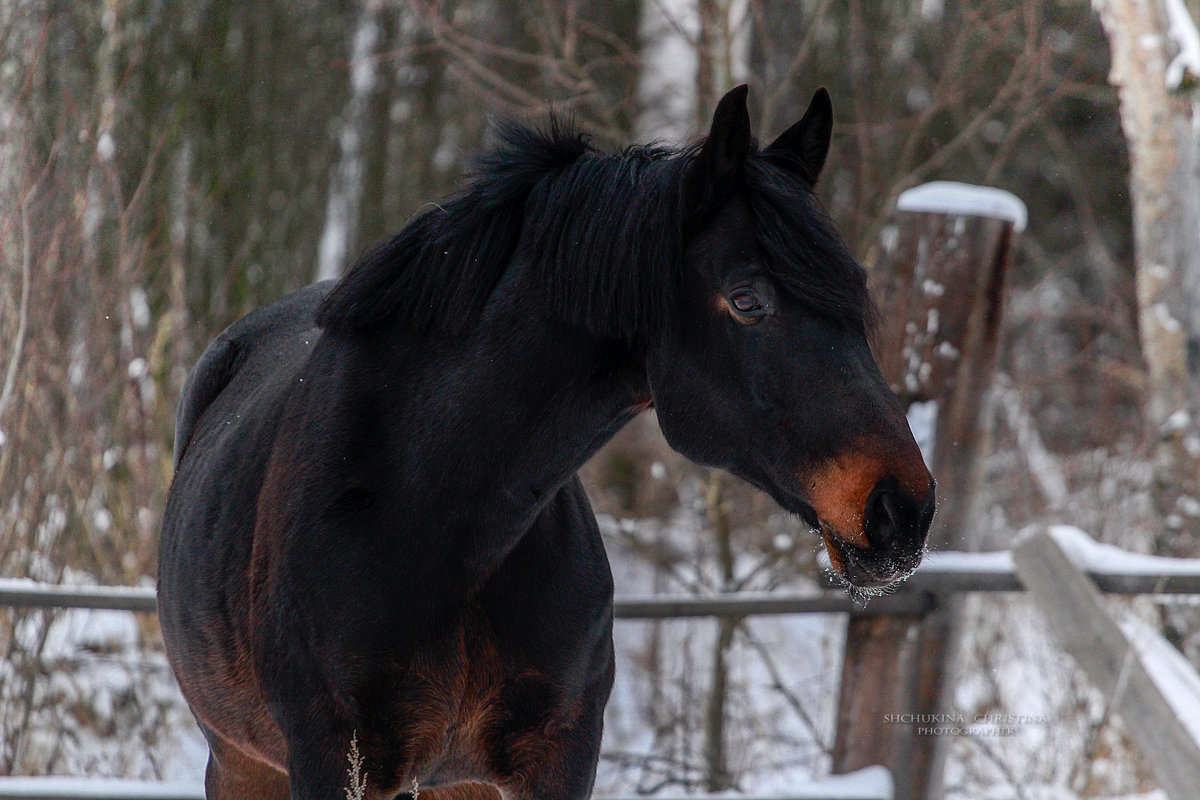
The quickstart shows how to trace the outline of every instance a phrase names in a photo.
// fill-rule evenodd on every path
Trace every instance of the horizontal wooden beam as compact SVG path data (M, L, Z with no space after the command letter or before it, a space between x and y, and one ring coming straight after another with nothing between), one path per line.
M870 599L865 605L852 600L845 592L833 587L822 593L771 592L704 596L676 595L630 596L616 598L614 612L617 619L658 619L682 617L727 617L808 613L847 613L855 615L908 615L925 613L935 601L931 596L965 592L1018 592L1026 590L1013 568L1009 552L965 553L945 551L930 554L920 569L889 595ZM1083 570L1102 593L1126 595L1151 594L1200 595L1200 559L1176 559L1129 553L1123 559L1113 547L1103 551ZM151 587L80 586L41 583L22 579L0 579L0 606L123 610L152 613L156 611L155 590Z
M22 579L0 579L0 606L47 608L73 608L134 611L155 613L157 609L155 588L149 587L83 586L43 583Z
M36 777L0 777L0 800L205 800L205 794L203 785L186 782L158 782L116 779L96 779L75 777L40 776Z
M1171 800L1192 800L1200 787L1200 745L1180 715L1192 713L1198 699L1168 698L1168 694L1180 694L1189 690L1173 681L1159 687L1150 668L1161 674L1161 665L1148 665L1139 650L1109 613L1099 593L1055 538L1045 531L1036 531L1019 542L1013 554L1021 580L1028 586L1032 599L1043 615L1055 640L1076 662L1108 700ZM1173 699L1184 707L1182 711L1171 703Z
M837 594L755 593L740 593L721 596L666 596L660 595L616 598L614 605L614 618L623 620L704 617L734 617L810 613L838 613L884 615L907 615L918 616L930 610L935 602L934 597L927 592L906 591L871 599L865 603L857 602L843 592Z

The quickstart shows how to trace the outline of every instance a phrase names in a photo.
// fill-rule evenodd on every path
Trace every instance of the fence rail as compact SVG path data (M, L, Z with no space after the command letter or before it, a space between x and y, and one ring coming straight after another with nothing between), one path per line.
M929 555L924 565L892 594L860 603L840 591L821 593L772 592L701 596L650 595L617 597L613 611L617 619L659 619L685 617L733 617L806 613L839 613L881 615L918 615L932 609L937 595L970 592L1025 592L1008 552L972 553L946 551ZM1101 593L1125 595L1200 595L1200 559L1179 559L1129 553L1092 542L1074 554ZM153 587L72 586L19 579L0 579L0 606L121 610L151 613L156 612L156 596Z
M0 799L5 800L206 800L203 786L191 783L174 783L130 780L48 776L44 777L0 777Z

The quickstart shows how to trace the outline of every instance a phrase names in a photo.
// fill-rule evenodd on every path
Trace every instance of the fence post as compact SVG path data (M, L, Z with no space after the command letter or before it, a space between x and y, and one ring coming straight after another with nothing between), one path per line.
M880 368L901 399L938 482L938 510L929 544L939 549L974 549L964 537L982 462L976 456L984 443L982 409L992 380L1000 339L1005 279L1016 234L1025 228L1025 207L1014 195L993 189L941 182L918 187L900 196L896 224L885 229L870 277L883 315L876 346ZM933 714L943 709L943 693L949 689L959 604L945 596L935 610L919 618L859 615L848 622L832 769L837 774L880 763L892 769L897 800L940 797L943 753L936 736L917 736L919 726L903 715Z

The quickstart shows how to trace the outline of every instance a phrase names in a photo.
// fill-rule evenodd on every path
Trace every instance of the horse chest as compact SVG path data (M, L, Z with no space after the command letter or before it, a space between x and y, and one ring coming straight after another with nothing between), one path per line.
M560 679L535 669L522 655L504 647L478 616L457 629L445 642L394 664L375 669L355 690L355 704L359 710L368 749L385 774L389 774L398 788L405 788L412 779L431 787L483 776L502 782L549 754L562 729L577 717L583 694Z

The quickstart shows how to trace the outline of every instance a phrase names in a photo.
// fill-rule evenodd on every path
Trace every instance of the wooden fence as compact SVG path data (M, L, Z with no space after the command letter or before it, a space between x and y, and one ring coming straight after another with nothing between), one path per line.
M1127 724L1171 799L1191 797L1178 787L1200 786L1200 745L1178 718L1179 686L1170 686L1170 700L1134 647L1096 601L1100 593L1170 597L1200 596L1200 561L1128 553L1096 542L1074 528L1028 534L1013 552L978 553L946 552L929 554L922 568L893 594L860 604L839 591L820 593L742 593L725 595L621 597L615 601L615 618L622 620L663 620L700 617L727 618L806 613L844 613L856 618L922 618L934 612L950 598L965 592L1029 592L1046 616L1052 633L1108 697ZM204 795L198 787L128 781L95 781L83 779L0 778L0 800L196 800ZM0 607L105 609L152 613L157 609L152 587L91 587L51 585L16 579L0 579ZM878 765L816 782L785 797L762 798L746 795L743 800L894 800L890 772ZM877 719L856 721L856 727L886 727ZM630 798L595 798L599 800L634 800ZM1200 709L1199 692L1193 700Z

